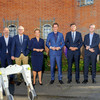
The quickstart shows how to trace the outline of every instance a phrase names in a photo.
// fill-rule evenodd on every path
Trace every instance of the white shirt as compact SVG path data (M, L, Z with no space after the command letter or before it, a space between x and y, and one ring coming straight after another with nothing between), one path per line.
M89 45L91 46L94 33L93 34L89 33L90 42Z
M74 32L71 31L71 36L72 34L73 43L75 41L76 33L76 31Z
M8 45L9 39L9 35L6 39L5 35L4 37L6 45L7 47ZM6 49L6 53L8 53L8 49Z

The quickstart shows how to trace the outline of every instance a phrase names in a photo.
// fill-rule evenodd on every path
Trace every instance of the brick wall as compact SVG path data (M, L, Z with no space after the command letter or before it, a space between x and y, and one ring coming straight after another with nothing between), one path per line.
M29 35L30 38L34 37L34 33L33 32L35 27L40 27L40 23L39 19L41 18L43 20L49 20L55 18L55 22L58 22L60 26L59 31L61 32L65 35L70 29L69 24L73 22L75 22L76 23L78 28L77 30L81 32L82 32L83 36L88 33L88 28L91 23L96 24L96 29L99 30L100 24L100 0L94 0L94 4L92 5L85 6L79 7L77 3L77 0L4 0L0 1L0 33L2 32L3 28L3 17L6 20L16 20L18 17L19 21L19 25L23 25L25 28L25 34Z

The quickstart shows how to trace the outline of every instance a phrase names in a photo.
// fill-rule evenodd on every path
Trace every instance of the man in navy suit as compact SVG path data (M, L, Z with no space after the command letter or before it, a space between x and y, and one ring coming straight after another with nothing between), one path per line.
M12 64L11 55L11 51L12 41L12 37L9 37L9 29L8 28L4 28L3 32L4 34L4 36L0 37L0 45L1 59L1 66L5 68L6 67L7 67L6 63L8 63L8 65L11 65Z
M26 35L24 35L24 27L23 26L19 26L18 29L18 35L17 35L13 37L12 45L12 49L11 52L12 50L11 55L11 59L14 60L15 60L16 64L21 65L21 62L23 62L23 64L28 64L28 60L29 48L28 50L29 42L29 37ZM21 79L21 75L18 75L18 79L19 81L17 85L20 85L22 80Z
M53 84L55 79L55 73L54 75L55 67L55 60L57 62L58 72L58 79L60 84L63 84L62 77L62 49L64 46L64 41L63 34L59 32L58 31L59 26L58 23L54 23L52 27L53 27L53 32L49 33L47 38L46 45L50 50L50 58L51 72L51 79L50 84Z
M11 54L12 38L12 37L9 36L9 30L6 26L3 31L4 35L5 36L0 37L0 45L1 59L1 67L2 67L6 68L8 64L9 65L12 65ZM12 74L10 77L10 81L9 79L10 83L9 85L11 86L11 83L13 87L14 87L14 81L13 80L14 76ZM10 87L10 92L13 96L14 92L14 89L15 88L11 88Z
M84 40L85 53L84 58L84 81L82 83L86 84L88 81L88 72L90 61L92 64L92 83L96 83L96 79L95 81L96 75L96 68L97 56L99 52L99 35L94 32L95 30L95 25L91 24L89 27L89 32L90 30L89 34L85 35Z
M79 72L79 68L80 54L80 49L82 45L82 38L81 33L76 31L76 27L75 23L73 23L69 26L71 27L71 31L66 34L65 42L65 46L66 46L68 50L67 54L68 62L68 82L66 83L71 83L72 81L72 67L73 59L75 62L76 72L75 79L76 77L76 82L79 83L80 83L79 77L80 79Z

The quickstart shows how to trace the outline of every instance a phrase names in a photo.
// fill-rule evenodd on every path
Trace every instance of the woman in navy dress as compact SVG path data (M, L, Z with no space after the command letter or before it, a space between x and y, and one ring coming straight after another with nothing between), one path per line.
M35 29L34 34L35 32L35 38L32 38L30 42L30 50L32 51L31 55L31 59L33 74L33 85L35 85L36 81L35 82L36 78L37 72L38 74L39 80L39 84L42 85L42 73L43 59L43 52L45 48L44 45L44 40L40 38L40 29Z

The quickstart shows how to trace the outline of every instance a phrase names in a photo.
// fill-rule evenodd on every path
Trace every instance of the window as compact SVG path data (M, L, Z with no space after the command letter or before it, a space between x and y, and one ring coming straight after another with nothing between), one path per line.
M94 0L78 0L80 6L92 5L94 2Z
M12 37L17 34L16 26L14 25L10 25L8 26L10 33L8 34Z
M43 26L43 39L47 39L48 34L52 31L52 29L51 25L47 24Z
M52 32L52 25L55 21L55 18L47 20L43 20L45 19L41 20L41 17L40 19L40 26L41 34L41 38L45 40L45 43L47 38L47 37L50 32Z
M19 25L19 21L18 18L15 20L7 20L3 19L3 28L8 27L10 32L9 35L12 37L17 34L17 29Z

